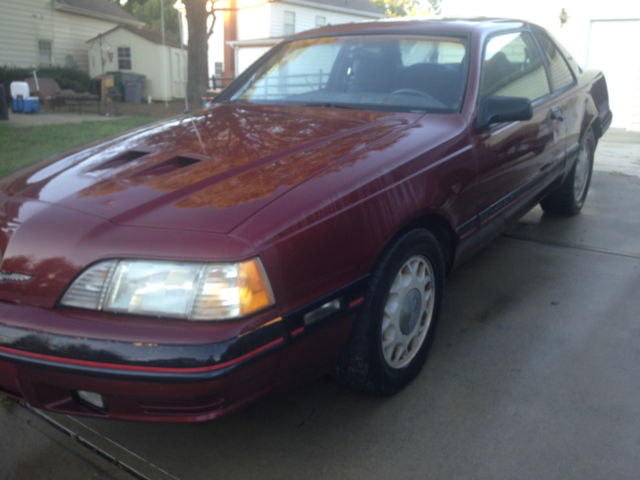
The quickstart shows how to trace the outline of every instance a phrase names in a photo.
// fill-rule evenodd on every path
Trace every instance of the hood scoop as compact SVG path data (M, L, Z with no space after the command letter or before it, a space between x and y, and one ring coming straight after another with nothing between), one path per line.
M186 156L177 156L164 160L148 168L146 168L136 172L126 179L136 184L143 183L154 178L166 176L176 172L184 168L191 166L200 162L201 160L197 158Z
M129 150L131 151L126 151L116 156L105 162L98 165L90 170L90 172L97 172L110 169L115 169L130 163L131 162L148 154L150 152L135 150Z

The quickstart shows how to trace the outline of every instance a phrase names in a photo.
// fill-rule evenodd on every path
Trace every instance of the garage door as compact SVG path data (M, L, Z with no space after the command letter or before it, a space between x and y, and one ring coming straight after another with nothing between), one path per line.
M587 62L587 68L592 68L604 71L608 83L611 108L614 114L612 126L618 128L640 130L640 55L635 51L640 43L640 19L638 20L620 20L592 21L591 26Z

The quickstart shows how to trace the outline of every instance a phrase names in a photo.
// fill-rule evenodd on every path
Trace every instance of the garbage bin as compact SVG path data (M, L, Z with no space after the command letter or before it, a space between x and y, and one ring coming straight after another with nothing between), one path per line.
M125 72L120 72L122 82L124 89L124 98L125 102L141 103L142 95L142 89L144 85L145 77L146 76L137 74Z
M0 83L0 120L8 120L8 107L6 95L4 85Z

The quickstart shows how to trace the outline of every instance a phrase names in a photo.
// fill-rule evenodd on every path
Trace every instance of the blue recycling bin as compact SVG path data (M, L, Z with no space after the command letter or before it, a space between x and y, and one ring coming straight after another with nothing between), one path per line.
M13 98L12 111L15 113L19 113L23 112L24 106L24 102L22 97L17 97L19 98Z
M37 97L30 97L23 100L23 112L26 113L31 113L38 114L39 112L39 98Z
M18 98L13 98L13 103L12 107L14 113L31 113L38 114L40 110L39 105L39 97L29 97L25 98L21 96L16 97Z

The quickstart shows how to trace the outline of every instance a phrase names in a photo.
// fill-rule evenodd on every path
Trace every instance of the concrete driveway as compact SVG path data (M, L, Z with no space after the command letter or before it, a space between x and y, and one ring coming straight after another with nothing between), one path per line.
M38 456L19 442L0 440L0 478L75 478L78 471L85 478L121 478L186 479L241 478L546 479L640 479L640 240L640 135L611 132L600 143L591 190L582 215L570 218L545 217L538 207L450 277L438 336L427 364L414 383L395 397L381 400L355 393L325 378L206 425L165 425L93 420L48 414L44 417L18 406L0 413L0 431L37 438L67 454L67 466L61 470L50 455ZM102 453L102 458L81 446L77 439ZM47 469L50 476L30 475Z

